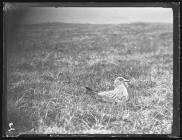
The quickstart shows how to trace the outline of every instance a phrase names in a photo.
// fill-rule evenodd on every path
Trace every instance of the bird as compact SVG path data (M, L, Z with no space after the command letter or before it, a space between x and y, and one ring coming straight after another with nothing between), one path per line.
M129 98L128 90L127 90L126 86L126 82L129 82L130 80L124 78L120 76L121 77L117 77L114 81L114 89L112 90L97 92L92 89L88 87L84 87L86 88L86 94L88 94L95 98L96 98L101 101L104 102L114 102L115 104L120 103L121 103L128 100Z

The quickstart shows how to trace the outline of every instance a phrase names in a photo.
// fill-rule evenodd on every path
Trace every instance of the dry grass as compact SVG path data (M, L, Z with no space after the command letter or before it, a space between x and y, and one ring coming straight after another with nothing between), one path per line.
M168 25L146 24L145 26L141 24L119 25L88 25L48 24L43 26L25 26L17 34L16 41L12 46L8 48L8 91L7 95L8 115L8 122L13 122L16 134L29 133L42 134L101 134L105 133L110 134L167 134L171 133L172 120L173 114L173 61L172 26ZM123 76L131 81L128 87L130 98L126 105L115 105L99 102L84 94L85 92L84 86L88 86L99 91L101 90L112 89L113 80L119 76Z

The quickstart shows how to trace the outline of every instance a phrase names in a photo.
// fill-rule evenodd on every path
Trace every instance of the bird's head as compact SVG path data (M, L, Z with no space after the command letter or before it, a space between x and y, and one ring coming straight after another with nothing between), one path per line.
M126 84L124 83L131 81L122 77L117 77L114 82L114 85L115 87L122 84Z

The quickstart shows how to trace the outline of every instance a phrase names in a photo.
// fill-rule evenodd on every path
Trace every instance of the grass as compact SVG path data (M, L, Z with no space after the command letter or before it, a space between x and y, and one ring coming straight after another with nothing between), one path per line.
M55 23L56 24L31 25L27 25L18 30L16 37L14 37L16 41L8 46L7 63L8 68L7 83L7 123L13 122L15 130L12 134L7 133L7 135L28 134L28 133L39 134L101 134L105 133L110 134L170 134L171 130L173 114L173 54L172 31L172 25L144 23L116 25L91 25ZM122 76L130 80L128 87L130 97L126 105L114 105L107 103L102 103L92 98L85 94L85 86L91 87L97 91L105 90L113 88L113 81L117 76Z

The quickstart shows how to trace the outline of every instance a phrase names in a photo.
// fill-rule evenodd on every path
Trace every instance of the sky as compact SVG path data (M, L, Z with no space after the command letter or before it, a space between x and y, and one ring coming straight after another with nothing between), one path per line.
M172 8L152 7L148 8L144 7L113 7L57 7L59 8L51 7L32 7L28 9L28 10L25 17L22 19L22 23L30 24L34 23L55 22L76 23L100 24L120 24L124 23L143 22L152 22L169 23L173 23L173 15Z

